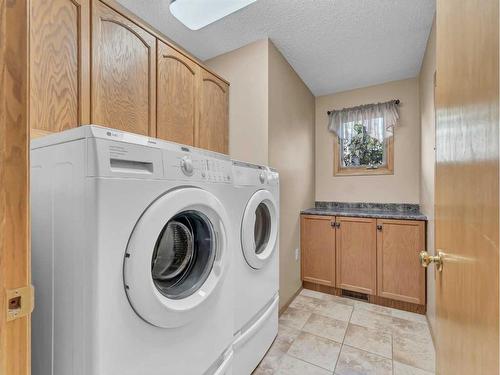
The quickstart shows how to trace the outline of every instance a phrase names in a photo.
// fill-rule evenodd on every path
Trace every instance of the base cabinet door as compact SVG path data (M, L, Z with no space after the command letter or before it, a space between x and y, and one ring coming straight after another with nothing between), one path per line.
M199 109L199 123L196 146L213 151L228 154L228 97L229 86L221 80L203 69L201 69L200 80Z
M92 104L91 119L93 123L126 131L145 135L156 136L156 38L134 23L98 0L94 0L92 11Z
M419 261L419 252L425 249L425 223L421 221L395 220L384 220L380 219L377 221L378 227L377 237L378 247L377 267L378 281L378 296L423 305L425 304L425 269L420 266Z
M301 274L302 280L318 284L335 287L335 239L336 233L334 225L335 223L335 218L330 216L301 215Z
M157 57L157 137L166 140L193 146L195 142L196 115L198 102L197 97L197 82L200 68L192 61L162 41L158 40Z
M338 288L371 295L376 295L376 255L377 251L376 230L376 219L364 218L338 217L336 219L337 226L336 243L336 286Z

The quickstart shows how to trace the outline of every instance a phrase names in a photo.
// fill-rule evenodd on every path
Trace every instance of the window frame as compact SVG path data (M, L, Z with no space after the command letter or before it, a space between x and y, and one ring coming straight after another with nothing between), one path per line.
M333 176L355 176L378 175L394 175L394 135L392 135L384 141L386 156L386 165L377 168L355 167L342 167L341 146L341 141L339 136L335 136L333 148L334 159L333 162L334 167L333 172Z

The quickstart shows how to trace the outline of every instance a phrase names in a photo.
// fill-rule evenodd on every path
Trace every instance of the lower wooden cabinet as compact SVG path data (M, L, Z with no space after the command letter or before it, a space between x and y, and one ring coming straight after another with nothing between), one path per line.
M336 235L334 218L327 216L310 216L302 215L301 220L301 266L302 280L318 284L330 286L335 286L335 239Z
M301 272L303 281L403 302L419 305L425 305L425 270L419 264L419 252L425 249L425 222L419 221L306 215L301 215Z
M417 304L425 304L425 269L420 266L419 261L419 252L425 248L425 223L421 221L393 220L378 220L379 229L377 239L377 248L378 252L377 261L377 270L378 280L377 284L378 296Z
M336 217L337 226L336 243L336 286L338 288L371 295L375 295L377 278L376 271L377 242L376 237L376 219L362 218Z

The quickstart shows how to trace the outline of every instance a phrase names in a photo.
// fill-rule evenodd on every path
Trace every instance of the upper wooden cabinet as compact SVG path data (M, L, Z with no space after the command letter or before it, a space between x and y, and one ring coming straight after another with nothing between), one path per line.
M335 235L334 218L329 216L313 216L301 215L301 274L302 280L329 286L335 286Z
M425 249L425 223L421 221L393 220L383 220L379 219L377 223L379 229L377 238L378 244L378 259L377 263L378 267L377 271L378 277L378 295L382 297L418 304L425 304L425 270L419 265L419 252Z
M92 68L92 122L98 124L130 132L154 136L156 132L156 38L137 25L98 0L93 0L93 19L92 45L93 59Z
M32 0L30 4L30 115L32 137L59 131L90 123L154 137L224 153L228 153L228 84L205 68L195 59L171 43L163 36L113 0Z
M90 15L89 0L35 0L30 2L30 107L30 125L34 136L46 133L60 131L78 126L89 122L90 108L90 102L89 50L90 46L89 35Z
M199 115L198 140L197 145L199 147L222 153L228 153L228 93L229 87L226 83L207 71L201 68L200 81L200 106Z
M376 229L376 220L368 218L336 217L337 229L336 252L336 284L338 288L371 295L376 295L376 256L377 252Z
M157 137L176 142L189 145L195 145L195 131L197 120L198 78L200 74L199 67L192 61L171 47L161 41L158 41L157 58Z

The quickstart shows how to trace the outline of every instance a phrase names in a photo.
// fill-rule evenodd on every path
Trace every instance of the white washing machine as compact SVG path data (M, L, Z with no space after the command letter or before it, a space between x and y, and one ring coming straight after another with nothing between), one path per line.
M233 355L231 345L233 338L233 288L230 271L235 238L226 209L232 186L231 160L224 156L150 138L94 126L85 126L32 141L31 150L32 232L32 271L37 295L32 324L32 363L34 375L173 375L228 374Z
M235 191L233 196L234 202L232 211L240 224L238 247L233 260L233 269L235 289L235 304L234 315L235 331L233 372L239 375L249 375L262 359L276 337L278 329L279 249L279 176L277 172L266 167L237 161L233 161L233 172Z

